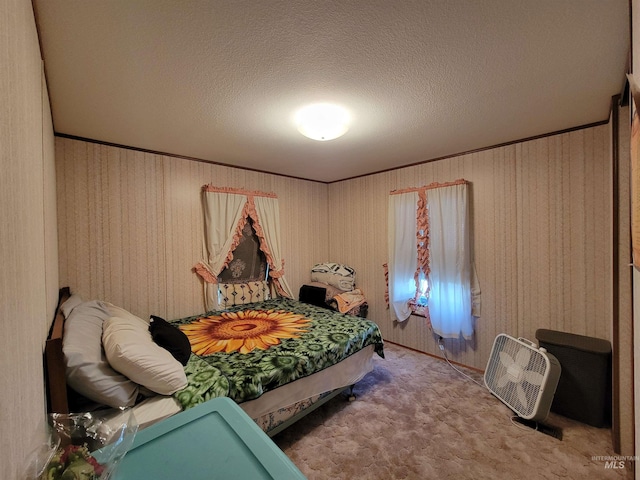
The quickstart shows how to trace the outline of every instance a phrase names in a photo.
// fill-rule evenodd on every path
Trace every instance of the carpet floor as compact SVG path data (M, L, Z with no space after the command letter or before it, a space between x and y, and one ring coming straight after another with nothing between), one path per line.
M385 346L385 359L376 357L374 370L355 386L356 401L349 402L340 395L276 436L274 440L309 480L336 479L528 479L633 479L633 464L627 460L623 468L596 457L614 456L610 429L595 428L551 413L544 424L562 431L562 440L526 427L513 420L513 412L484 388L481 373L461 369L482 385L477 384L457 372L444 361L387 342Z

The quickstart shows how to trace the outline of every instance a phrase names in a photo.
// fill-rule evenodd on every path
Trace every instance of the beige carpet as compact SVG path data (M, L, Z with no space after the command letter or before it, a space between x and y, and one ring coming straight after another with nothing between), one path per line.
M385 347L386 360L376 358L375 367L355 388L357 398L353 403L337 397L275 437L275 441L310 480L335 479L576 479L633 479L633 465L627 460L625 469L605 468L605 462L591 457L613 455L610 430L591 427L552 413L544 423L563 429L562 441L511 422L512 412L486 389L461 376L445 362L399 346L387 343ZM478 381L482 384L482 374L467 371Z

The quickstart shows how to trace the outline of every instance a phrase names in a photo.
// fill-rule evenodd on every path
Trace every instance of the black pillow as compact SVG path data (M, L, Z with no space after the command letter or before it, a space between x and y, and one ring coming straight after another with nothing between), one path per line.
M165 320L157 316L151 315L149 328L152 338L155 343L169 351L175 359L183 365L187 365L191 352L191 346L187 336L180 330Z

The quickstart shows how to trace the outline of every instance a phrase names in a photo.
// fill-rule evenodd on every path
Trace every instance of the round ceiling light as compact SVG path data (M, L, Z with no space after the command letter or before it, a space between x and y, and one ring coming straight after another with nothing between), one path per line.
M320 141L325 141L337 138L345 134L349 128L350 116L347 110L337 105L326 103L318 103L309 105L300 109L295 116L295 121L298 131L309 138Z

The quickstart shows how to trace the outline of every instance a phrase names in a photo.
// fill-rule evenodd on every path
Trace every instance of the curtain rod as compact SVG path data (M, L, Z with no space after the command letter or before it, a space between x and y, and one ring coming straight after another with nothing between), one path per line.
M253 191L242 189L230 187L219 187L209 184L207 184L202 187L203 192L218 193L240 194L240 195L264 197L277 198L276 194L272 192Z
M452 186L466 184L471 183L464 179L459 179L452 182L448 182L442 183L434 182L430 184L424 186L418 187L413 187L391 191L390 195L407 193L412 192L419 192L425 190Z

